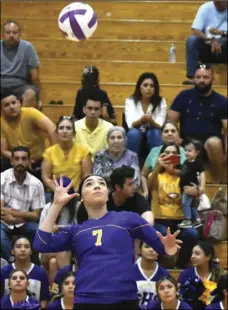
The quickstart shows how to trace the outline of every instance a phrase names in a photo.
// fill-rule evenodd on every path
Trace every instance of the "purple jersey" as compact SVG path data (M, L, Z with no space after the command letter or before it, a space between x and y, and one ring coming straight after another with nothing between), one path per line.
M156 230L141 217L137 214L132 212L117 212L109 211L101 219L90 219L84 222L80 225L74 225L64 228L56 234L48 233L38 230L34 240L34 247L36 251L43 253L59 252L64 250L68 251L73 248L78 265L75 281L75 298L74 303L114 303L126 300L137 300L137 287L133 277L134 259L134 239L139 239L150 245L158 254L165 255L164 247L156 233Z
M160 310L164 309L162 305L162 302L160 301L154 302L153 300L153 302L149 304L146 306L142 306L141 309L147 309ZM178 300L178 303L176 308L172 310L192 310L192 308L186 303Z
M64 305L63 298L59 298L54 301L48 304L47 309L54 309L52 310L61 309L66 309Z
M139 258L136 263L134 267L134 272L136 283L137 283L138 293L139 301L140 299L139 305L146 305L152 301L156 299L157 295L156 290L156 281L158 281L161 277L169 275L168 271L160 266L158 265L160 264L156 263L156 266L154 271L149 278L145 275L141 267L141 258Z
M63 275L69 272L75 272L76 270L75 265L68 265L59 269L55 276L55 278L51 288L50 291L52 295L58 295L60 292L60 286L62 281Z
M14 305L15 305L12 300L11 295L6 295L1 298L1 310L5 310L14 309ZM27 296L26 300L25 301L30 304L34 306L26 309L37 309L35 310L41 309L40 304L37 300L32 297Z
M191 278L192 279L199 278L200 280L200 277L197 271L196 267L190 267L186 269L181 272L179 276L178 281L181 284L183 284ZM210 273L207 279L208 280L210 280L211 276L211 275Z
M27 274L29 278L29 290L33 295L34 293L34 298L35 298L40 301L47 300L49 299L49 283L47 274L43 267L33 264L31 264L31 266L27 273ZM12 271L16 268L14 263L12 264L6 265L5 267L1 269L1 294L4 295L10 294L8 283L9 276Z
M205 310L223 310L225 309L223 305L222 301L217 301L219 302L212 303L205 308Z

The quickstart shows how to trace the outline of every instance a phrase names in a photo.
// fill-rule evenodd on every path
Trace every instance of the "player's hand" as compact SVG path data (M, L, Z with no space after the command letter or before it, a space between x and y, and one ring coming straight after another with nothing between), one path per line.
M171 234L170 229L168 226L167 230L167 234L168 235L164 236L159 232L157 230L157 234L163 244L165 248L165 250L168 255L172 255L176 254L177 250L181 248L179 244L182 244L182 241L176 238L180 232L180 230L177 231L173 234Z
M53 179L54 180L50 181L50 184L54 190L54 197L53 204L58 206L62 207L67 204L70 200L76 197L80 197L78 193L68 194L68 192L71 188L73 185L73 181L66 187L63 186L63 180L61 175L60 178L60 183L59 185L57 181L55 175L53 175Z

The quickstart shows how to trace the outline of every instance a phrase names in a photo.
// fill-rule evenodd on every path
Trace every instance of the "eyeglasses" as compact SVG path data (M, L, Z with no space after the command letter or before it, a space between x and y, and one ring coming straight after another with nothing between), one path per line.
M198 66L197 64L197 69L201 69L201 68L209 70L210 68L211 70L211 66L206 64L199 64Z

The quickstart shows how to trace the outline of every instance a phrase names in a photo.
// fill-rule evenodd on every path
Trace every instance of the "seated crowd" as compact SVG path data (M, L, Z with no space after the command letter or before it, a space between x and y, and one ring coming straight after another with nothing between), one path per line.
M132 95L125 99L124 126L116 126L116 115L108 95L99 85L99 70L94 66L85 66L82 75L82 88L77 92L75 106L71 116L61 116L56 125L40 110L39 59L32 45L20 39L20 26L15 22L11 21L4 24L4 37L1 54L4 64L2 69L1 113L1 309L29 309L41 309L116 309L171 309L228 309L227 273L219 265L213 246L209 240L200 241L202 222L195 204L206 191L205 163L216 182L220 184L227 157L227 99L212 89L214 74L211 66L201 64L186 75L194 80L194 87L180 92L168 110L165 98L161 97L158 78L153 72L145 72L139 77ZM7 68L15 55L28 54L26 67L28 71L22 70L26 65L21 62L18 71L9 72ZM165 259L174 261L173 268L183 269L176 282L165 267ZM102 272L102 266L110 271L111 279L106 279ZM111 284L116 294L109 296L107 292ZM91 252L93 270L87 270ZM123 259L123 266L115 271L116 264ZM123 286L125 282L133 286L132 292ZM89 296L95 287L99 296ZM92 206L100 202L102 212ZM126 298L117 297L122 288ZM114 227L118 233L106 236ZM102 235L105 226L112 227ZM99 281L100 276L102 280L96 288L95 281ZM137 292L138 300L134 298L134 288ZM104 256L110 262L99 260ZM91 282L87 283L86 271ZM89 294L83 289L88 285ZM99 299L104 291L104 300ZM14 74L18 78L10 79ZM132 273L127 276L128 269Z

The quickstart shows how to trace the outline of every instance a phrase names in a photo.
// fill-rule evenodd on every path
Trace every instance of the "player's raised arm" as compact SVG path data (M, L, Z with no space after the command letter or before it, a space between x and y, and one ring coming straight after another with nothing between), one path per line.
M179 244L183 243L181 242L183 241L176 239L176 238L179 233L179 231L178 231L173 234L170 233L170 229L168 227L167 231L167 235L164 237L149 224L142 218L136 214L133 214L134 218L133 221L135 221L134 226L135 226L132 230L131 234L134 239L139 239L150 245L156 252L162 255L166 254L170 255L174 255L180 247Z
M65 228L56 234L52 234L54 225L58 216L62 209L70 200L79 194L75 193L70 195L68 193L72 185L72 181L67 187L63 187L63 181L61 176L59 185L54 175L53 180L52 188L55 188L55 193L53 202L49 211L47 215L44 219L39 226L39 229L35 237L33 246L36 251L43 253L57 252L67 250L69 250L71 242L71 233L72 227Z

